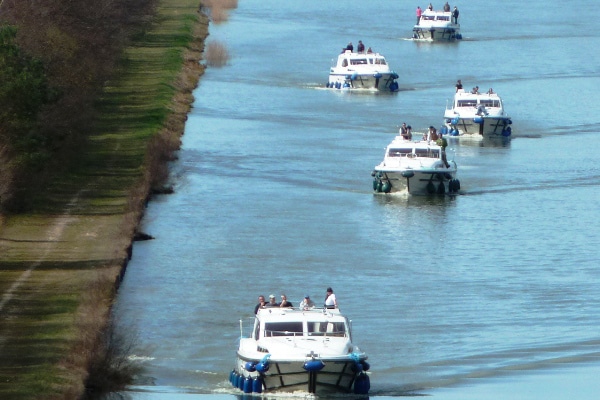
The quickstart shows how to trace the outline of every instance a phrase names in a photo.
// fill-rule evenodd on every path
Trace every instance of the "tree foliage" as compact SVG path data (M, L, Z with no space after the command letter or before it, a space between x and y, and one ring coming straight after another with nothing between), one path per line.
M34 138L34 130L37 116L42 106L48 103L51 97L48 83L42 61L25 55L15 43L17 31L14 26L0 26L0 122L0 135L4 141L8 141L16 151L38 152L42 143Z

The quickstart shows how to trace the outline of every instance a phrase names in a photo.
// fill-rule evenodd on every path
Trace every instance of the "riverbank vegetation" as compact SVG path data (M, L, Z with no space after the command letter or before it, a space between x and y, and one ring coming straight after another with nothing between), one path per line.
M112 302L131 252L131 244L150 192L163 191L168 174L167 162L175 158L194 90L204 67L199 63L208 31L208 18L199 11L199 0L101 0L97 2L50 0L42 2L0 0L0 111L0 183L0 206L5 212L0 221L0 398L21 399L82 399L87 390L100 391L129 383L136 366L127 363L131 342L115 340L109 317ZM28 88L29 98L21 93Z

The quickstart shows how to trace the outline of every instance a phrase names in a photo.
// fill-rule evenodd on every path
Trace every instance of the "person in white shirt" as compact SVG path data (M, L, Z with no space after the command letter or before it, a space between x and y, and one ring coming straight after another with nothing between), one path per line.
M310 299L309 295L305 295L304 299L301 302L299 307L302 309L306 310L315 306L314 302Z
M328 287L327 290L325 301L325 307L328 308L332 309L334 308L338 308L338 305L336 297L331 287Z

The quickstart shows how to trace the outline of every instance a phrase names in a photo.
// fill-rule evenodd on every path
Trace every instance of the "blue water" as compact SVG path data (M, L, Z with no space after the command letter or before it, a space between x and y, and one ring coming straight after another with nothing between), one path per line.
M127 395L136 398L171 398L183 394L233 396L227 379L234 362L240 319L249 325L257 296L284 293L296 304L306 292L319 301L328 285L334 288L343 312L353 320L355 342L370 355L372 397L418 394L438 395L480 393L472 383L512 386L513 381L568 367L583 368L600 364L600 261L598 256L600 179L598 127L600 106L600 34L591 18L582 18L581 11L596 6L588 1L497 1L458 3L463 40L457 43L417 43L410 40L416 5L382 0L327 2L309 0L298 2L243 0L225 23L211 26L209 40L225 44L232 58L224 68L208 68L197 89L178 160L172 166L173 195L155 197L149 205L142 229L157 239L136 244L115 309L121 330L137 337L135 354L147 369ZM502 97L513 122L513 139L507 143L477 144L451 140L450 146L459 168L461 196L437 198L373 195L371 172L403 121L422 132L429 125L441 126L446 101L452 98L457 78L467 87L494 88ZM399 76L399 93L357 94L325 89L329 67L344 45L360 40L385 56Z

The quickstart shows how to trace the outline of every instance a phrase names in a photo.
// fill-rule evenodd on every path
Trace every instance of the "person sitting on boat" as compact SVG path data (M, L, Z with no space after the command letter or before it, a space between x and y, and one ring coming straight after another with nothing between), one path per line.
M282 294L281 297L282 300L280 304L279 303L279 307L286 307L290 308L293 307L292 303L288 301L286 295L284 294Z
M494 94L493 88L490 88L487 93L488 94Z
M433 8L432 3L430 3L427 9L430 11L433 11Z
M304 310L307 310L314 307L315 305L313 301L311 300L309 295L307 294L301 302L299 307Z
M365 49L364 45L362 41L363 40L359 40L357 47L357 52L360 53L364 53Z
M373 52L370 46L367 50L368 55L369 54L372 54Z
M326 291L325 306L325 308L330 309L338 308L338 304L337 301L336 296L333 292L332 288L328 287Z
M458 92L458 91L463 89L463 86L461 80L459 79L456 84L455 87L456 85L456 92Z
M452 16L453 22L454 24L458 24L459 11L456 6L455 6L452 12Z
M275 297L272 293L269 297L269 304L268 302L265 306L265 308L275 307L279 307L279 304L276 302Z
M443 10L445 12L449 12L450 10L450 6L448 2L447 1L444 5Z
M441 149L442 160L447 168L451 167L450 166L450 165L447 161L446 154L445 150L448 144L446 139L444 138L442 133L440 132L437 140L436 143Z
M266 304L265 297L262 295L261 295L257 297L259 302L255 307L255 311L254 309L255 314L257 314L258 310L265 307L267 303Z
M479 87L477 86L473 88L471 92L473 94L479 94Z
M346 46L346 50L350 50L348 51L353 52L354 47L353 46L352 42L348 42L350 43Z

